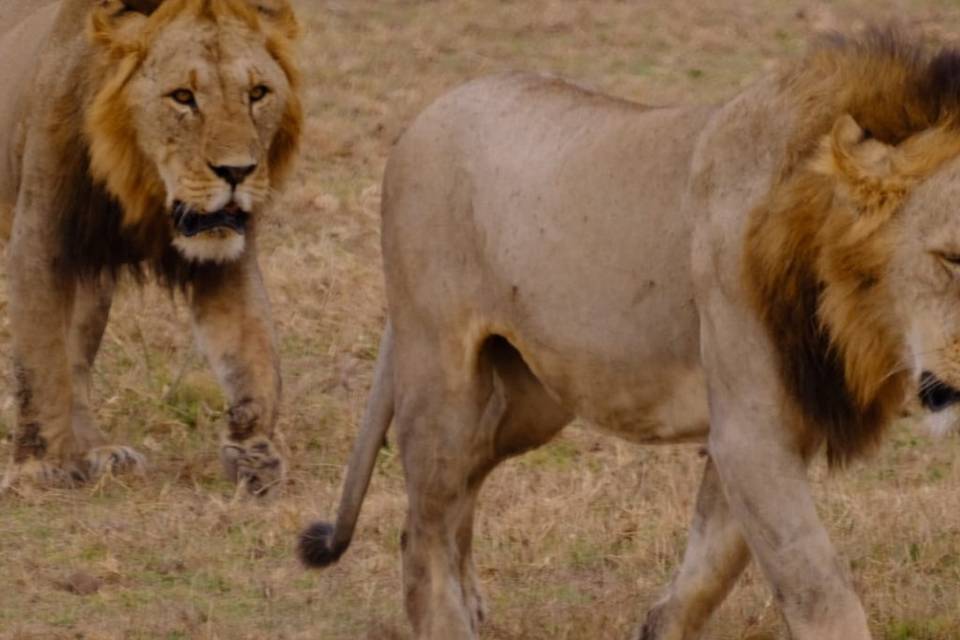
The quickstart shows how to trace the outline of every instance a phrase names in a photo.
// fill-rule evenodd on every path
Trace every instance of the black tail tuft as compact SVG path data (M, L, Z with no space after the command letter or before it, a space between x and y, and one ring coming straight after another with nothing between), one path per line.
M300 537L298 547L298 554L304 564L310 567L322 568L335 563L347 549L349 543L335 546L334 542L335 530L334 526L325 522L314 522L304 530Z

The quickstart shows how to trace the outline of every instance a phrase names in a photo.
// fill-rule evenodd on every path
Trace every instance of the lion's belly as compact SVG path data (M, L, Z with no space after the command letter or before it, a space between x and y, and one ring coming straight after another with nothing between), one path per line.
M493 329L509 338L545 386L580 417L631 440L646 442L671 442L697 440L706 435L708 422L705 382L699 359L699 322L685 261L676 260L677 255L686 256L687 245L674 246L673 270L665 269L655 261L671 251L649 250L624 263L624 271L614 276L599 256L595 262L572 262L560 270L564 251L557 249L551 252L558 262L547 260L521 274L505 268L496 285L509 293L510 301L492 315ZM557 282L561 270L567 282ZM670 242L664 241L662 249L670 249Z
M547 389L565 406L596 427L632 441L651 444L703 441L708 433L709 421L705 379L703 371L696 359L661 358L659 354L644 350L618 355L577 352L563 352L540 345L533 349L521 333L513 338L528 364Z
M487 232L487 291L496 291L489 300L491 325L513 342L543 383L579 416L630 439L653 442L696 439L706 433L707 418L705 386L699 364L699 322L689 269L690 235L685 225L667 224L667 215L681 216L680 207L666 207L626 188L620 193L630 205L618 208L610 201L613 191L598 192L596 207L586 200L576 207L561 205L564 189L545 199L542 207L497 208L495 219L478 225ZM525 242L522 234L532 230L510 216L521 212L543 238L537 243ZM619 223L630 220L628 229Z

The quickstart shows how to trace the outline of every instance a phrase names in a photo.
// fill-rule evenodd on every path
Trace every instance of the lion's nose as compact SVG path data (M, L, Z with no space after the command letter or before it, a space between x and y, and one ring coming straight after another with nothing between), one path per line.
M937 412L942 410L960 401L960 391L945 383L932 373L928 371L924 371L921 375L919 397L924 407L930 411Z
M212 171L219 177L235 188L240 184L251 174L256 170L257 164L239 166L227 165L217 165L209 164Z

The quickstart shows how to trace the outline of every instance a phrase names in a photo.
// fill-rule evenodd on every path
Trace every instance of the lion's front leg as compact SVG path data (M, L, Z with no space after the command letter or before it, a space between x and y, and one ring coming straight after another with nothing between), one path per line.
M12 332L12 346L16 417L12 463L5 474L4 487L22 481L36 481L42 484L74 484L83 480L85 475L80 458L80 447L71 428L72 379L67 354L66 327L72 300L72 284L56 269L57 241L55 225L43 215L44 208L18 205L8 257L9 314Z
M639 633L638 640L694 640L702 637L702 631L711 614L725 597L748 562L749 553L738 523L731 513L713 461L708 459L697 499L695 515L689 534L683 561L664 596L648 613L646 621Z
M80 450L83 454L83 463L88 476L95 477L107 472L131 472L142 474L145 467L145 458L131 447L110 444L97 426L91 407L92 378L91 372L109 317L115 284L112 277L106 274L78 279L75 285L67 345L72 378L72 429Z
M274 346L272 325L269 314L269 305L255 257L248 255L240 262L214 268L204 273L194 282L191 298L191 308L198 340L227 395L228 402L227 425L221 444L221 458L226 474L230 479L243 485L254 495L265 495L279 488L285 478L285 463L272 439L277 415L280 390L279 368Z
M711 438L711 450L728 496L731 509L741 525L752 552L772 585L775 599L782 611L793 638L797 640L870 640L866 617L843 562L836 552L817 514L801 456L759 437L749 444L741 433L736 435L720 434ZM729 430L744 426L746 422L729 422L713 428Z
M807 474L807 457L817 447L799 414L781 397L774 355L763 348L766 344L739 332L754 327L752 319L733 309L720 295L714 295L707 306L702 329L704 362L709 379L711 423L709 449L731 512L738 523L750 549L773 588L774 595L795 640L870 640L865 613L846 570L817 514Z
M82 278L76 283L67 345L73 381L72 408L72 420L74 435L84 449L106 444L106 439L96 426L91 407L92 383L92 368L108 320L114 287L112 279L105 277Z

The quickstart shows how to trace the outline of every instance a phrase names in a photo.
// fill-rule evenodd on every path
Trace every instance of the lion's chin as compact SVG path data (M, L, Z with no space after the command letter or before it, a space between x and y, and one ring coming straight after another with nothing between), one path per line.
M237 260L242 254L245 248L245 236L232 230L224 229L215 229L192 236L176 235L173 240L173 245L185 259L192 262L203 263L227 263Z
M952 433L960 433L960 410L953 408L937 412L925 412L922 419L924 427L928 432L937 437L941 437L946 436Z
M207 213L201 213L182 201L178 200L173 204L172 217L174 233L173 245L185 259L192 262L203 263L226 263L238 259L245 249L245 235L250 214L234 201L230 201L221 209Z

